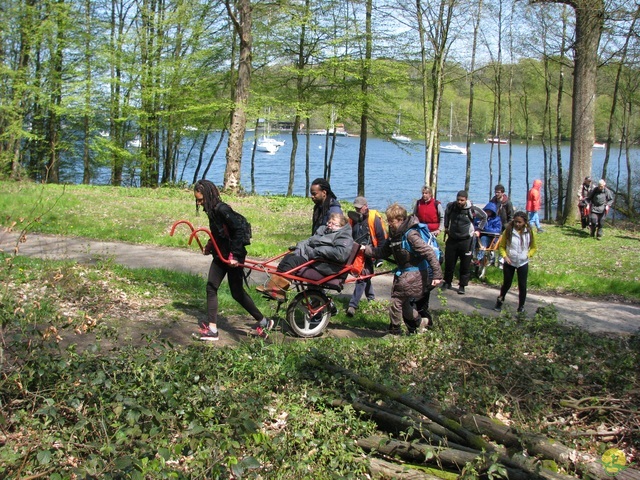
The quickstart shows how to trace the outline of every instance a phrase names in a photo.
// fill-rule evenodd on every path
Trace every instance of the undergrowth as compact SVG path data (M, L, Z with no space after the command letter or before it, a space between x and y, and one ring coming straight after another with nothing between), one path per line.
M639 337L607 337L560 325L552 306L539 310L533 319L523 321L506 313L496 319L439 311L433 329L416 336L349 340L321 339L310 342L265 342L259 339L241 342L233 349L200 344L173 345L150 334L141 345L105 338L80 349L76 339L129 317L134 308L153 312L172 311L172 297L201 310L202 279L183 275L170 276L160 271L137 272L106 264L93 267L6 257L2 258L0 304L2 339L0 390L0 477L97 478L364 478L367 458L354 442L375 432L379 427L348 404L356 398L383 404L391 402L314 365L309 359L322 356L373 381L439 405L492 416L520 430L541 432L595 455L614 445L625 452L629 461L637 459L640 344ZM375 328L354 317L354 327ZM122 309L112 309L115 298L124 303ZM590 435L604 430L618 434ZM375 315L381 306L371 305Z

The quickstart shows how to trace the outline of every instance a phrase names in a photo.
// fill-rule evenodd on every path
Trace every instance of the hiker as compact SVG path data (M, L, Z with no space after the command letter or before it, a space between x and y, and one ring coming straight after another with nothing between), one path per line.
M199 339L207 341L217 341L219 337L217 326L218 304L218 290L223 279L227 276L232 297L259 323L252 332L266 339L275 322L263 315L243 288L243 269L238 265L243 263L247 253L245 246L247 234L244 230L240 217L230 206L222 201L217 187L211 182L207 180L198 180L194 186L194 195L196 203L196 214L201 206L209 219L209 227L222 256L228 259L227 263L218 257L211 240L206 245L203 252L205 256L213 254L206 285L207 303L207 319L199 323L200 328Z
M425 312L419 312L415 306L415 301L421 299L440 283L442 277L442 273L439 262L433 248L426 243L416 228L418 221L417 217L408 215L406 209L395 202L387 208L386 213L390 236L381 246L376 247L372 245L364 247L365 256L376 258L389 258L392 254L397 265L395 273L391 293L391 304L389 310L390 324L388 330L389 334L398 335L402 333L401 322L404 321L409 334L417 333L423 321L421 316ZM431 319L429 315L425 320Z
M468 199L468 194L464 189L457 193L456 201L448 204L445 210L445 218L444 222L446 237L444 266L445 264L444 281L441 287L443 290L452 288L453 277L456 263L460 258L459 283L458 294L465 294L465 287L469 284L473 245L472 238L475 234L475 230L473 221L474 217L479 218L478 226L481 230L486 222L486 215L483 210L473 205Z
M325 226L319 227L315 235L298 243L293 250L282 258L276 270L280 272L288 272L311 260L325 260L310 264L309 267L324 276L328 276L338 272L343 268L350 256L354 243L351 232L351 227L348 223L346 217L340 213L331 213ZM258 286L257 290L277 300L285 300L285 294L291 283L283 276L273 274L264 286ZM298 270L294 270L292 274L302 276Z
M417 201L413 213L421 223L427 224L431 233L437 237L440 232L444 230L444 208L441 203L433 197L433 192L431 187L425 185L422 189L422 198Z
M578 200L579 213L580 211L581 225L582 229L584 229L590 225L590 205L587 199L589 195L595 186L592 181L591 177L587 176L584 180L577 193L579 201Z
M530 224L536 228L538 233L543 233L544 231L541 227L538 213L541 203L541 191L542 181L539 179L534 180L532 188L528 192L527 196L526 209L529 218L528 220Z
M374 258L389 258L392 254L397 265L391 289L391 304L389 308L389 333L393 335L400 335L402 331L401 323L403 320L409 334L417 333L422 321L420 314L415 307L415 300L422 298L429 289L438 285L442 278L442 271L434 250L423 239L416 227L419 222L415 215L408 216L405 208L395 203L386 209L387 223L389 227L389 236L381 246L375 247L371 244L363 248L366 256Z
M506 226L513 218L514 212L514 208L509 198L505 193L505 188L502 184L497 184L494 189L494 195L489 202L493 203L497 208L497 214L500 218L502 231Z
M598 241L601 240L603 234L602 230L604 226L604 218L613 204L614 198L612 193L606 186L606 181L602 179L598 181L598 186L589 193L587 200L590 205L590 236L595 237Z
M523 313L526 299L527 291L528 264L529 260L536 252L536 245L535 236L533 235L532 226L528 221L526 212L519 211L514 214L514 219L507 226L501 237L498 247L500 254L504 259L503 272L503 280L497 300L494 308L499 311L502 307L507 293L511 287L514 275L517 271L519 303L518 301L517 313Z
M335 194L332 192L330 184L323 178L316 178L312 183L310 187L310 192L311 198L314 203L314 207L312 217L312 236L316 233L319 228L325 226L331 213L337 213L344 214Z
M387 237L387 232L379 212L373 209L369 209L367 199L362 196L357 196L354 201L355 212L349 212L349 220L352 230L352 236L355 242L364 246L369 245L378 246L383 244ZM364 280L357 280L355 284L353 293L350 299L346 313L347 317L353 317L359 305L360 300L363 294L366 296L367 300L371 301L375 299L375 294L370 276ZM363 269L361 273L366 276L374 273L374 268L375 260L366 256Z
M483 209L486 215L486 221L484 226L480 228L481 219L477 218L474 218L474 226L479 234L478 242L484 248L479 248L476 258L480 262L484 256L484 252L490 245L494 238L498 237L502 231L502 223L501 218L497 215L498 207L492 202L488 202Z

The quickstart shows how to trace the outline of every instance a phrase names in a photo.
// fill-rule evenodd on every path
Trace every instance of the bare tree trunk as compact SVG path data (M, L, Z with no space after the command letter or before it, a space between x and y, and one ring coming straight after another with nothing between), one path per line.
M571 152L568 187L568 191L573 192L578 191L583 179L591 173L592 155L592 150L594 139L594 121L598 51L598 47L604 22L604 0L582 0L575 2L576 8L575 61L574 69L572 131ZM569 219L577 218L578 212L577 202L566 202L564 211L563 224Z
M369 115L369 102L368 98L369 90L369 80L371 68L372 50L372 26L371 22L372 14L372 0L366 0L365 42L365 57L362 72L361 89L363 100L360 124L360 140L358 160L357 185L357 195L365 196L365 175L368 119Z
M471 175L471 138L473 131L473 112L474 102L475 70L477 47L477 42L480 22L482 13L483 1L479 0L478 5L478 9L474 20L473 35L473 42L472 46L470 71L469 94L469 99L467 123L466 148L467 152L466 157L465 184L465 190L469 192Z
M225 0L227 12L233 24L240 42L238 72L238 76L235 88L234 106L229 127L229 139L226 154L226 165L223 183L223 189L236 192L240 189L241 173L242 151L246 127L246 106L248 101L251 78L252 22L251 0L236 0L235 5L238 13L237 17L232 8L230 0Z
M633 20L630 26L625 39L625 43L622 49L621 56L619 61L614 84L614 89L612 95L612 102L611 106L608 126L605 157L603 164L602 174L601 178L606 179L609 158L611 146L613 141L612 134L614 126L614 121L620 84L621 73L626 62L629 44L632 36L637 28L635 28L640 12L640 7L639 5L634 14Z
M561 223L562 212L564 208L564 202L565 198L562 159L562 105L564 82L564 69L566 34L567 17L566 12L566 6L563 6L562 21L563 31L560 51L559 72L556 108L556 151L557 177L557 207L555 220ZM571 201L570 195L567 195L566 201Z
M418 27L418 32L420 40L420 56L421 62L420 66L422 93L423 97L422 102L423 132L425 140L425 147L424 151L425 159L425 168L424 183L428 184L430 173L432 169L432 161L426 143L430 130L429 125L429 111L427 99L429 98L428 92L427 59L424 20L423 10L421 0L416 0L416 11ZM432 187L434 196L437 194L436 189Z
M310 177L310 126L311 128L310 121L310 117L306 116L306 141L305 164L305 198L309 196L310 182L311 182Z

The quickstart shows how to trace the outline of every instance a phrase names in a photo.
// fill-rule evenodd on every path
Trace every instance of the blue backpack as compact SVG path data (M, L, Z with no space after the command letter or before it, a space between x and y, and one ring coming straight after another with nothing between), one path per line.
M402 248L410 252L413 257L415 254L411 244L407 241L407 236L410 230L414 229L419 232L423 241L432 248L440 264L444 263L443 262L442 254L435 236L431 234L427 225L423 223L419 223L415 226L410 228L402 237ZM418 270L431 270L431 267L426 259L423 259L417 266Z

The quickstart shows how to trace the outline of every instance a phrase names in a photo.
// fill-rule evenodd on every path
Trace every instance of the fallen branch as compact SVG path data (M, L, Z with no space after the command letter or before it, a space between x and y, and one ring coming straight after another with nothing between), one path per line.
M368 458L371 473L384 476L384 478L390 478L402 480L442 480L441 477L433 475L396 463L383 460L375 457Z
M369 452L378 452L391 457L399 457L407 461L419 463L433 463L450 467L460 471L469 463L480 461L480 468L486 470L494 463L491 455L482 453L477 454L465 452L449 448L433 447L424 444L405 442L397 440L390 440L386 437L380 436L373 436L357 441L357 445ZM530 480L534 478L544 478L548 480L573 480L577 478L559 474L543 469L535 475L526 465L521 468L510 466L504 466L510 480Z

